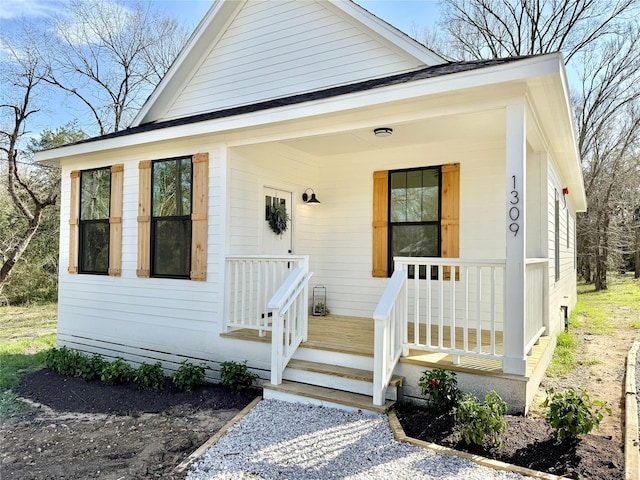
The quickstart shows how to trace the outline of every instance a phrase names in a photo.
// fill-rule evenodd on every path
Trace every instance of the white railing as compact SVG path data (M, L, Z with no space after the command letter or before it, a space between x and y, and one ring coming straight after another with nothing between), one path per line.
M412 329L406 340L405 348L442 352L452 355L454 363L459 363L460 356L472 356L498 360L502 359L502 344L497 337L503 331L505 265L505 260L466 260L458 259L397 257L395 261L395 271L402 270L408 274L407 286L409 302L407 315L408 331Z
M294 268L304 265L308 265L308 256L277 256L253 255L237 256L227 256L227 272L226 277L227 287L225 291L225 318L224 331L228 332L232 330L245 328L258 330L262 336L271 329L272 315L266 305Z
M529 352L546 330L545 321L545 294L544 281L548 267L548 259L526 259L526 269L525 314L525 353Z
M407 305L406 272L395 270L385 291L378 304L373 316L375 323L374 346L373 395L373 404L379 406L384 405L386 389L403 349L403 344L406 334L404 330L406 326L405 322Z
M308 282L314 273L308 272L308 262L292 270L289 276L277 291L268 303L268 309L273 310L272 323L271 364L271 384L276 385L282 384L282 373L301 342L306 341L308 332Z

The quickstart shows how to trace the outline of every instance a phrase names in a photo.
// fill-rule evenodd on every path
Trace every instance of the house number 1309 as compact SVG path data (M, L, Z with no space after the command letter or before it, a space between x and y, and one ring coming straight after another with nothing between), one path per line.
M512 197L509 202L510 206L508 215L511 222L509 225L509 230L514 233L514 236L517 236L520 227L518 221L520 215L520 211L518 205L520 202L519 193L516 187L516 176L514 175L512 176L513 182L513 189L510 193Z

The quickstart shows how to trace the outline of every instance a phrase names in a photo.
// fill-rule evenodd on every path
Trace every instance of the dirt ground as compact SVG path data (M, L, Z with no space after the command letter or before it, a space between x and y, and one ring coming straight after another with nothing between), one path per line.
M255 397L256 392L238 394L218 385L207 385L192 393L176 392L168 382L162 392L140 392L132 385L110 387L98 382L86 382L78 378L62 377L46 369L26 376L17 392L34 407L34 412L24 417L5 420L0 425L0 479L82 479L99 478L104 480L161 478L166 479L184 478L184 474L178 475L173 472L174 468L216 432Z

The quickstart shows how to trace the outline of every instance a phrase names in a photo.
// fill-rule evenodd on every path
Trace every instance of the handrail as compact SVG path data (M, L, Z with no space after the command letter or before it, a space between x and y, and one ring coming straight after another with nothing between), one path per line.
M271 384L276 385L281 384L283 372L301 342L307 340L308 326L308 284L314 272L308 272L307 263L300 267L295 267L268 303L268 308L274 311L272 318L271 367Z
M379 406L384 405L386 389L403 349L403 345L406 340L406 309L407 295L406 286L407 272L402 270L395 270L374 312L373 317L375 321L373 388L373 404Z

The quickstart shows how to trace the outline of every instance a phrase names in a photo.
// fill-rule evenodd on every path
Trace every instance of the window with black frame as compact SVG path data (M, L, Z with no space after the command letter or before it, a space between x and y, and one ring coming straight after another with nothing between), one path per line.
M393 258L397 256L404 257L440 257L440 192L441 176L440 167L428 167L424 168L391 171L389 177L389 242L388 269L389 273L393 272ZM437 278L437 269L433 269L431 273L432 278ZM411 278L414 274L412 266L408 273ZM425 278L427 273L421 270L420 277Z
M82 171L80 177L80 205L79 228L79 272L87 274L107 274L109 266L110 215L111 177L111 169L107 167L98 169Z
M151 275L155 277L184 278L189 278L191 265L191 236L192 224L191 219L192 197L192 165L191 156L171 159L153 161L152 166L152 206L151 229Z

